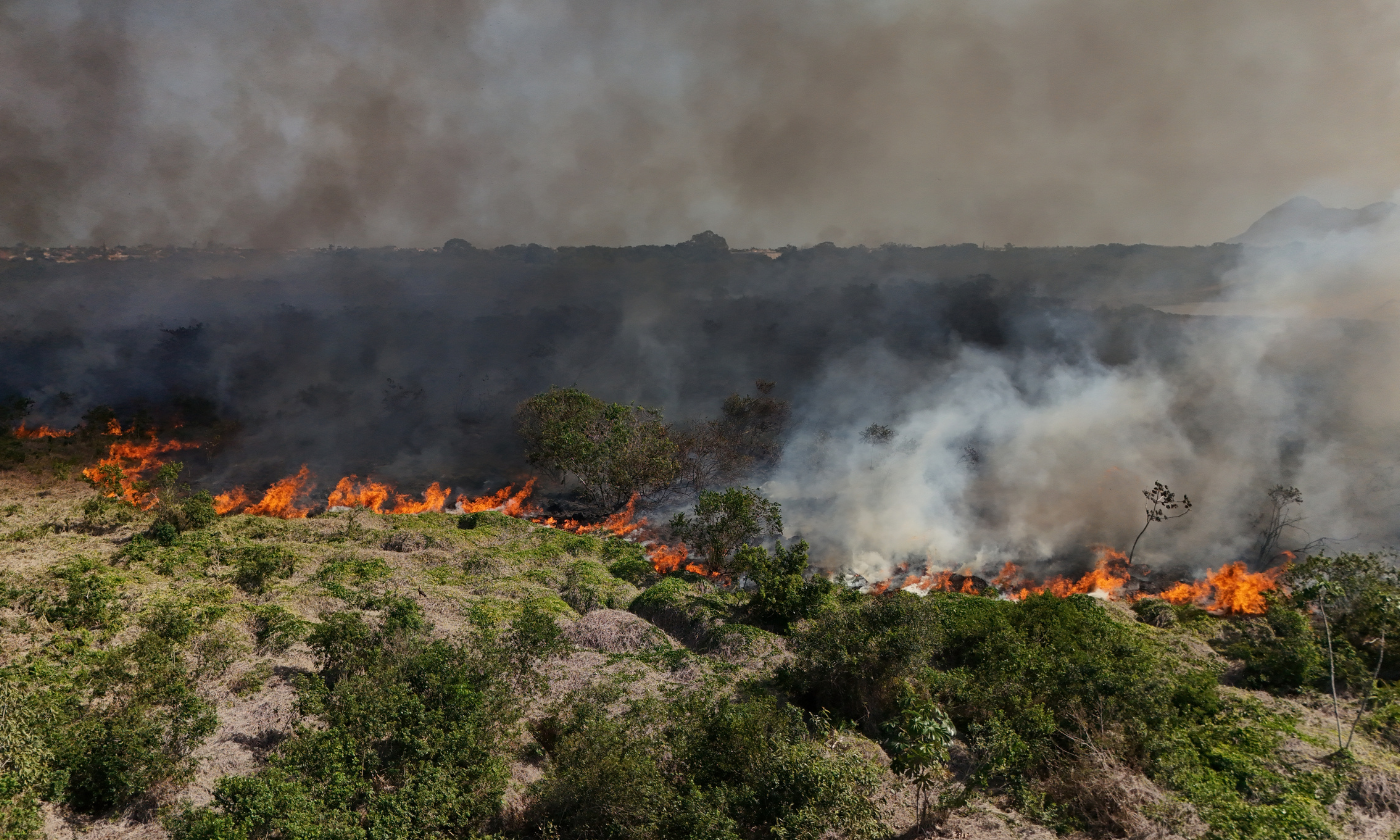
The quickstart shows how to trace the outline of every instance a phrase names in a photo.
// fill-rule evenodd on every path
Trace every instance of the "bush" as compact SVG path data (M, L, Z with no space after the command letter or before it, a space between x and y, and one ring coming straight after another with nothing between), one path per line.
M264 545L252 545L240 548L235 551L233 559L234 571L232 580L235 585L246 592L253 594L263 593L271 579L286 579L291 577L296 567L296 555L283 547Z
M835 585L827 579L815 575L809 579L804 577L809 565L807 542L801 541L789 550L778 542L772 555L762 548L749 546L740 549L735 561L736 569L748 575L757 587L749 604L753 617L759 622L773 626L786 634L795 622L815 616L833 594Z
M740 571L727 562L729 557L743 546L763 537L781 534L782 524L779 505L768 500L751 488L728 488L724 492L702 491L691 516L679 513L670 521L670 527L678 539L683 540L692 551L699 554L711 570L732 574Z
M254 638L259 652L279 654L284 652L294 644L304 639L310 630L310 623L299 618L281 606L275 605L261 605L252 608Z
M320 716L325 728L302 728L280 746L266 768L251 777L226 777L216 785L213 806L188 811L169 821L174 838L353 837L476 837L499 809L508 774L503 752L518 710L511 687L500 680L500 651L488 645L430 641L408 626L370 626L357 614L339 613L326 616L311 637L322 666L319 674L302 682L298 694L303 710Z
M1244 666L1239 678L1240 684L1246 687L1278 692L1296 691L1307 686L1319 685L1326 674L1325 650L1319 642L1308 616L1269 593L1267 612L1263 618L1238 621L1228 625L1226 639L1213 645L1225 655L1242 662Z
M607 716L605 698L582 697L562 715L541 725L536 734L550 757L549 774L534 787L536 802L529 821L554 826L561 837L698 838L872 836L882 830L872 799L878 778L877 768L853 753L834 753L809 731L798 711L769 699L719 700L695 694L669 702L640 702L613 719Z
M601 553L601 560L606 563L609 573L618 579L627 581L637 587L641 587L654 580L656 576L653 565L647 557L645 547L616 537L604 541Z
M576 477L586 498L601 509L612 511L624 505L633 495L666 488L680 473L675 444L669 439L660 411L631 405L609 404L576 389L552 389L520 403L515 416L516 430L524 441L529 464Z
M52 598L39 610L46 619L60 624L67 629L97 629L114 630L118 628L122 619L118 598L118 577L105 566L92 558L80 556L57 567L51 575L64 586L62 597Z
M98 813L121 807L147 793L155 784L185 778L193 769L188 756L218 724L212 705L197 695L191 675L184 668L178 653L169 641L149 632L110 654L90 678L93 703L69 710L70 721L60 729L52 748L66 775L65 799L81 812Z
M637 594L635 587L613 575L600 563L585 559L572 561L566 568L564 585L560 592L563 600L578 613L583 614L596 609L626 609Z

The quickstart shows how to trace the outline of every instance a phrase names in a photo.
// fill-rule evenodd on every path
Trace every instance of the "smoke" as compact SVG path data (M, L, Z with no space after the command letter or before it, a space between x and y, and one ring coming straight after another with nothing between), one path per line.
M1287 537L1294 547L1322 538L1332 550L1373 550L1397 545L1394 511L1400 503L1400 398L1394 389L1400 348L1400 222L1393 217L1380 226L1269 249L1245 248L1240 263L1222 273L1222 289L1206 300L1164 308L1191 311L1171 340L1133 329L1141 349L1128 363L1110 364L1090 348L1095 332L1069 322L1056 332L1081 353L1047 353L1043 344L1019 350L964 346L951 360L930 366L899 358L878 345L826 369L809 402L841 406L836 425L807 418L766 489L784 504L787 524L825 550L824 563L881 578L899 561L945 569L993 570L1004 561L1041 563L1075 559L1085 545L1103 542L1126 551L1145 522L1141 492L1160 479L1196 503L1188 517L1148 527L1137 558L1176 568L1200 568L1252 555L1268 488L1282 483L1303 491L1305 520ZM859 433L869 423L889 424L896 433L888 445L873 444Z
M1264 208L1304 191L1335 202L1364 203L1397 182L1400 164L1390 150L1400 125L1393 47L1400 24L1394 5L1375 0L1118 3L1105 0L887 0L860 4L785 0L522 2L517 0L220 0L194 4L160 0L8 0L0 15L0 240L51 243L221 242L253 246L435 244L457 235L478 243L614 244L675 241L710 227L742 246L813 242L1211 242L1238 233Z

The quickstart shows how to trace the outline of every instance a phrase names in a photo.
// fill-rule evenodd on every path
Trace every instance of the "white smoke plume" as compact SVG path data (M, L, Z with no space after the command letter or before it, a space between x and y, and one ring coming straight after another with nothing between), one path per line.
M900 562L951 570L993 571L1004 561L1041 564L1075 556L1093 542L1127 550L1144 522L1142 490L1161 480L1196 503L1188 517L1150 526L1136 557L1153 565L1193 569L1251 557L1268 488L1281 484L1301 489L1305 519L1287 538L1296 546L1324 537L1332 550L1378 550L1400 542L1400 319L1400 218L1382 225L1269 249L1248 249L1211 301L1168 308L1195 312L1174 349L1119 366L1105 365L1088 352L1068 357L1042 352L1006 353L967 346L946 364L912 364L883 350L879 342L827 369L810 402L833 410L806 416L766 489L785 506L787 528L825 549L823 563L879 579ZM889 425L896 434L884 445L860 434L872 423Z

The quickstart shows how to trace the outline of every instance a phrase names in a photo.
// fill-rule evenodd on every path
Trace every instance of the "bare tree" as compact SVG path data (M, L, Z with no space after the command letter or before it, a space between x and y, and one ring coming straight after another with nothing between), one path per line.
M1176 502L1176 496L1168 487L1160 482L1154 482L1154 488L1142 491L1146 501L1145 511L1146 521L1143 528L1138 534L1128 555L1128 563L1131 564L1138 543L1149 526L1154 522L1160 522L1185 516L1192 510L1193 505L1188 496L1183 495L1180 502ZM1179 509L1180 513L1169 513Z

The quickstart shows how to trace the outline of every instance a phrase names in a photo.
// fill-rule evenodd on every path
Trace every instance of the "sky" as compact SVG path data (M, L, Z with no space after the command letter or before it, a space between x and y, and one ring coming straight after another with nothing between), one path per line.
M1352 208L1390 197L1400 185L1400 7L1372 0L1141 0L874 0L858 4L816 0L589 0L206 0L0 0L0 241L40 244L221 244L262 247L346 245L431 247L458 236L477 244L616 245L676 242L710 228L738 247L817 243L1205 244L1234 237L1270 208L1300 193Z

